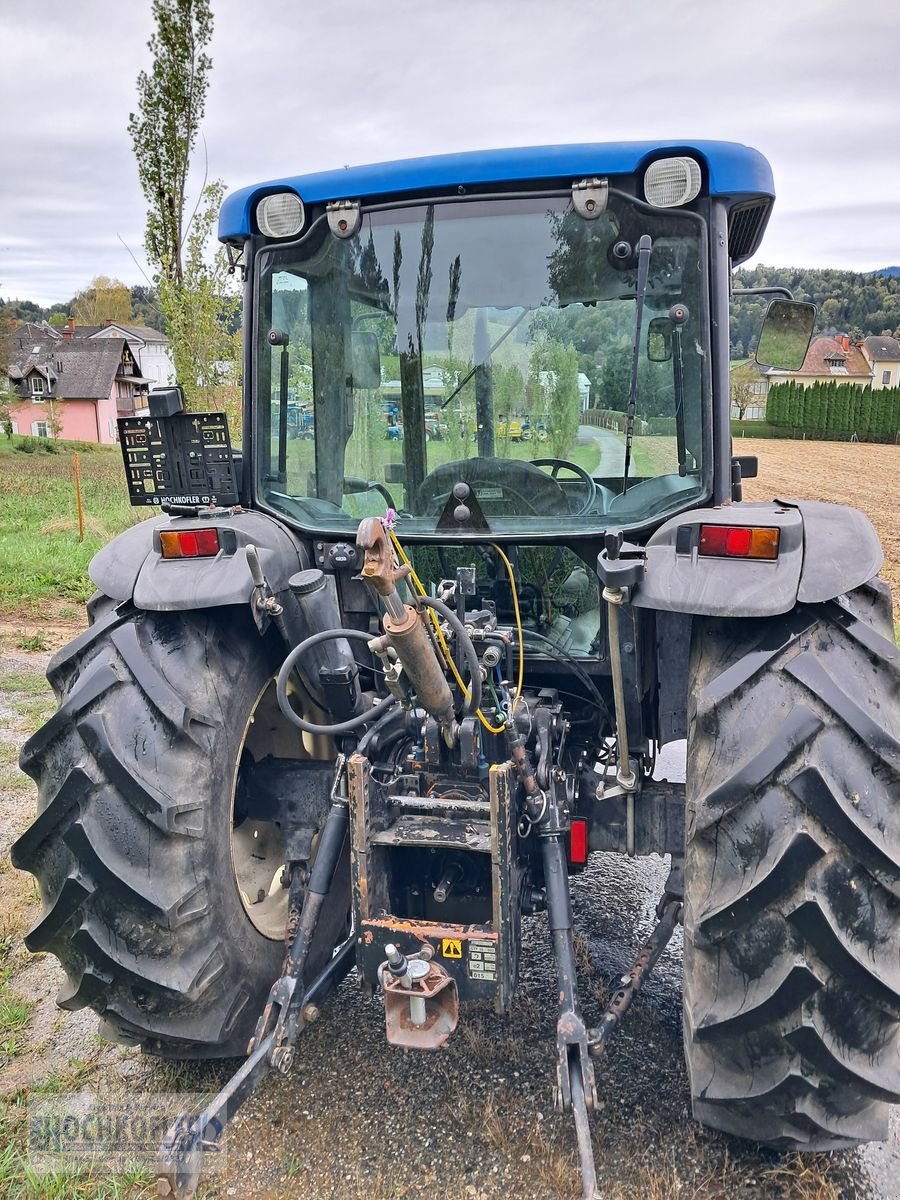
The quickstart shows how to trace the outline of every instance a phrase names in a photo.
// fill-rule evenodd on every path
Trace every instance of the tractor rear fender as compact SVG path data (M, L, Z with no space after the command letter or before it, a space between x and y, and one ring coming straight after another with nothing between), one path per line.
M140 522L99 551L88 566L91 579L101 592L117 601L132 599L137 608L154 611L186 610L247 603L254 586L245 555L246 546L253 543L258 549L261 567L274 594L284 589L290 576L309 565L306 549L278 522L256 511L193 519L161 517ZM222 548L216 557L165 559L161 556L159 535L162 530L187 531L213 527L219 531Z
M634 606L657 610L726 617L764 617L788 612L797 603L821 603L860 586L876 575L884 559L873 525L863 513L853 508L818 501L747 502L716 508L687 511L666 522L651 536L646 547L646 570L631 599ZM778 558L772 560L699 556L698 549L700 525L762 526L779 528Z

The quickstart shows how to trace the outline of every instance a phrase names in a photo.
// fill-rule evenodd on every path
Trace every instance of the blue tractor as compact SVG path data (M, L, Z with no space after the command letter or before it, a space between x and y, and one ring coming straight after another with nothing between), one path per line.
M151 417L121 421L125 470L133 501L159 509L95 556L89 629L53 657L48 673L61 708L23 749L22 767L39 782L39 816L13 848L14 864L37 875L45 909L27 945L60 958L70 982L60 1004L98 1012L104 1034L173 1058L247 1055L239 1073L203 1112L178 1121L161 1149L161 1194L192 1195L206 1149L267 1070L289 1071L304 1029L352 967L366 994L382 993L389 1041L426 1050L444 1044L473 1000L507 1011L517 982L522 913L544 913L557 972L556 1100L575 1119L586 1197L596 1194L589 1114L597 1107L597 1069L609 1037L678 924L684 925L684 1041L694 1114L703 1123L771 1146L818 1151L885 1136L888 1105L900 1097L900 803L900 668L876 533L858 510L797 499L741 500L756 460L734 454L730 430L728 318L733 268L756 253L773 206L769 164L751 148L713 141L539 147L426 158L267 181L227 198L218 232L246 277L243 448L235 455L221 414L183 414L177 388L151 395ZM598 851L672 856L657 926L604 1013L592 1011L579 995L568 881ZM582 426L577 373L628 345L622 433ZM803 363L815 310L772 288L759 343L758 362L791 369ZM311 365L311 439L291 439L287 384L292 353ZM541 448L496 435L500 414L541 411L547 437ZM653 771L658 749L682 738L687 742L686 783L664 782ZM399 381L400 437L385 436L381 359ZM528 390L533 360L547 383L539 410ZM444 423L441 439L429 437L429 412ZM295 323L275 329L272 313L288 311Z

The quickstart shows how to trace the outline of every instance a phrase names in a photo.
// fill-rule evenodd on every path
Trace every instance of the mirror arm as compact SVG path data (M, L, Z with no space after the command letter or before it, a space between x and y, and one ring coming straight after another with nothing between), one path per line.
M776 295L781 296L789 300L793 300L794 296L790 289L782 286L775 285L771 286L750 288L732 288L732 297L738 297L752 295Z

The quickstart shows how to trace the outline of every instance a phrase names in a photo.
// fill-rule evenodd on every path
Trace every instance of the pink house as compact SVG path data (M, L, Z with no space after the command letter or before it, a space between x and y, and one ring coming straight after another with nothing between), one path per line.
M70 340L55 336L40 326L25 324L13 331L10 340L9 386L3 401L9 412L14 433L113 444L117 441L116 417L134 414L145 406L148 380L142 377L132 349L124 339Z

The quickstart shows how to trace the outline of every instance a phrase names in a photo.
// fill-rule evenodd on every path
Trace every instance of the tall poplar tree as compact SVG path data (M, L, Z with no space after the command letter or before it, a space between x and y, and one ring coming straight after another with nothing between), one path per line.
M147 205L145 248L153 272L177 375L190 406L223 404L235 424L240 415L236 397L240 359L239 336L228 331L235 325L240 299L232 292L224 251L211 254L208 248L225 185L218 179L205 186L189 211L188 178L204 112L212 61L206 51L212 37L213 21L209 0L153 0L152 9L156 28L147 45L154 59L150 70L138 73L138 112L130 114L128 128Z

